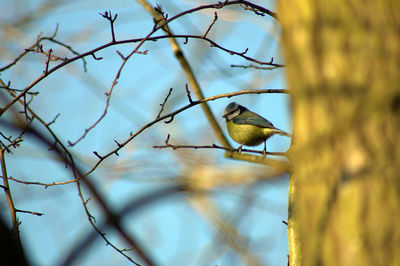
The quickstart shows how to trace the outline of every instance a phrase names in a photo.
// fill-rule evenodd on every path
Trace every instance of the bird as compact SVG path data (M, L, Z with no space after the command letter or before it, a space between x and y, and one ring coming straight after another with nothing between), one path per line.
M240 105L235 102L230 102L225 109L223 117L226 119L226 124L229 135L232 139L240 145L238 149L240 155L243 146L256 146L264 142L264 146L263 155L266 155L266 140L275 134L284 136L291 137L291 134L277 128L268 120L256 113L251 111L245 107Z

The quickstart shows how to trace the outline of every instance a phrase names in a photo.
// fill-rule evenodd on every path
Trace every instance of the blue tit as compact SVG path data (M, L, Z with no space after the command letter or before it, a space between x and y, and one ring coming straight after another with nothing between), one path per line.
M266 140L275 134L290 137L292 136L290 134L275 127L274 127L272 123L263 117L232 101L226 108L223 116L226 120L227 129L230 136L233 140L241 145L238 149L240 154L243 145L248 146L256 146L264 142L264 147L263 154L266 155Z

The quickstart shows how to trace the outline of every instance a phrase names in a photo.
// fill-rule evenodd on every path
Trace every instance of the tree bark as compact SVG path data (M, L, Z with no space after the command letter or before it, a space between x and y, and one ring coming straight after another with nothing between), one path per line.
M400 0L365 1L361 0L279 0L278 12L282 28L282 41L287 70L288 85L291 92L291 104L293 115L293 143L290 154L291 169L289 195L289 223L288 228L290 265L400 265L400 138Z

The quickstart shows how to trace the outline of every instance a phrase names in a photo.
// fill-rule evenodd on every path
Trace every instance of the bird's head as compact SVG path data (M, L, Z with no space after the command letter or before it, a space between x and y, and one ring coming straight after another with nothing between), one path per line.
M241 113L242 109L246 109L242 106L241 106L235 102L231 102L230 105L229 103L225 109L223 117L226 119L226 123L227 122L231 120L237 116Z

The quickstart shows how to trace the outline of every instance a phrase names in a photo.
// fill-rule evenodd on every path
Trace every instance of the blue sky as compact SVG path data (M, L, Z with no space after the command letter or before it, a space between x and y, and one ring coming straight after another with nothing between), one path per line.
M234 176L248 176L248 180L268 174L268 168L225 159L221 150L156 150L151 146L163 144L169 132L172 144L209 145L218 142L200 108L197 106L179 114L171 124L158 123L133 140L119 152L120 156L112 156L105 160L90 177L117 212L127 203L160 187L173 184L198 172L201 179L210 176L211 180L228 180ZM125 67L112 95L107 115L79 144L69 149L86 171L98 161L93 151L104 155L116 147L114 140L122 143L129 135L154 119L169 89L174 88L167 103L165 113L175 110L187 104L185 88L187 80L172 52L167 40L145 43L141 50L149 50L147 55L134 55ZM58 23L57 39L70 45L81 54L111 40L109 23L98 14L107 10L119 14L115 26L117 40L143 37L153 28L152 19L136 1L68 1L44 14L32 13L33 19L21 26L14 23L21 17L45 1L20 1L0 0L0 4L11 12L2 12L0 19L0 36L4 45L0 51L0 65L5 65L36 40L37 34L52 35ZM124 226L139 238L160 265L242 265L243 261L220 237L218 226L196 207L191 196L180 195L157 203L124 218ZM40 92L30 105L47 122L60 114L52 128L65 144L78 138L103 112L106 98L104 94L109 89L121 63L117 50L126 55L136 46L128 44L123 46L113 46L95 54L104 59L99 61L87 56L87 73L83 72L82 61L77 61L55 72L31 90ZM243 182L239 185L224 181L209 192L210 210L214 207L219 210L219 218L236 225L238 230L246 239L246 247L266 265L283 265L287 263L287 244L286 227L281 221L287 218L287 178L282 178L269 182ZM87 220L75 184L45 188L11 182L16 208L46 213L41 217L19 213L21 235L28 257L34 265L56 265L81 238L93 230ZM194 71L206 97L246 89L285 89L284 70L267 71L254 69L232 68L230 64L249 65L242 58L225 53L199 40L191 40L185 45L179 40L183 50ZM218 9L218 19L208 36L224 47L238 52L249 48L248 55L266 61L273 57L275 62L284 63L279 50L279 26L272 18L257 16L238 7ZM33 140L26 137L22 146L6 156L8 175L19 179L47 183L70 180L71 174L48 150ZM288 96L279 94L240 95L232 99L220 99L209 103L221 127L226 129L222 117L224 107L233 100L266 117L277 127L290 132L291 126ZM11 80L14 88L23 88L42 74L45 59L43 55L33 54L25 57L17 66L2 73L0 77L6 81ZM98 238L75 265L129 265L128 261ZM207 10L183 17L170 25L174 33L202 35L211 23L215 10ZM158 1L170 17L182 11L211 1L175 1ZM291 141L284 137L273 137L268 142L269 151L286 151ZM57 55L71 57L70 53L54 44L46 42L43 49L53 48ZM108 230L107 235L119 248L128 248L115 232ZM9 211L4 195L0 199L3 219L9 222ZM88 206L100 223L102 216L93 199ZM252 1L271 9L275 10L273 1ZM85 197L91 197L86 190Z

